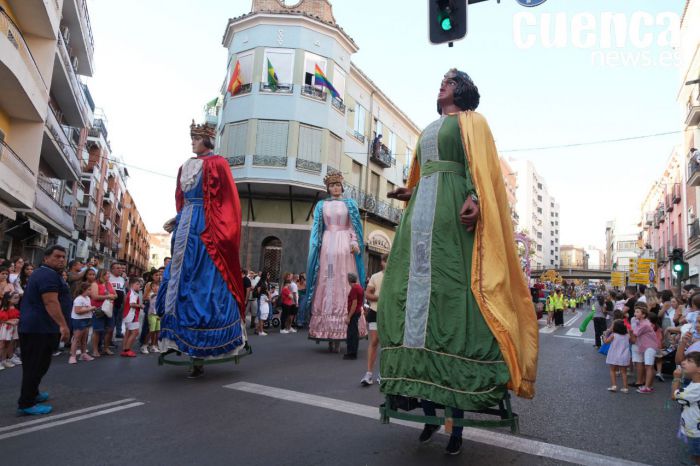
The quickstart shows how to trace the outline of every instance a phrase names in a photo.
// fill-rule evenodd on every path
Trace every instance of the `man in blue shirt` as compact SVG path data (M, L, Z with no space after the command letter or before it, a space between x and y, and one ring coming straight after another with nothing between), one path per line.
M61 273L66 265L66 250L61 246L55 245L49 247L44 253L43 264L32 273L25 289L20 309L19 336L22 359L22 378L21 393L18 402L18 413L28 415L49 414L53 407L42 403L49 399L48 392L39 392L38 388L51 363L52 355L60 340L68 342L70 332L65 316L71 314L72 300L68 285L62 278Z

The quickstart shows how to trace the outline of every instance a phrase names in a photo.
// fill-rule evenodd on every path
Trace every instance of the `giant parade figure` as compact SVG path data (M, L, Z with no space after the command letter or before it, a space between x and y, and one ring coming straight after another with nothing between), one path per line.
M437 105L440 118L427 126L420 136L411 165L407 186L390 192L390 197L408 202L395 236L385 273L378 309L378 331L381 343L381 392L410 400L419 399L426 417L420 441L428 441L437 428L434 408L442 406L451 409L451 419L461 419L464 410L480 410L499 405L512 389L519 397L534 397L538 344L538 327L531 297L519 263L507 197L494 140L485 118L476 112L480 97L477 88L466 73L453 69L444 76L439 90ZM462 429L456 422L446 451L452 454L461 452Z
M350 286L348 282L348 273L355 273L364 287L365 279L364 264L362 259L363 233L359 210L356 202L352 199L344 199L342 195L344 191L342 174L333 171L323 179L329 195L328 199L319 201L315 208L310 240L307 270L307 287L304 305L307 313L311 313L308 338L318 341L328 341L330 352L338 352L340 342L346 340L348 325L345 320L348 312L347 303Z
M157 298L156 309L162 320L160 343L162 350L188 355L191 359L192 369L190 377L197 377L203 374L203 364L207 361L223 361L249 352L244 320L244 293L239 260L241 221L240 201L229 165L223 157L213 154L215 128L207 125L195 125L193 120L191 127L192 152L197 156L186 161L178 172L175 199L177 216L166 223L163 228L172 232L172 259L165 270Z

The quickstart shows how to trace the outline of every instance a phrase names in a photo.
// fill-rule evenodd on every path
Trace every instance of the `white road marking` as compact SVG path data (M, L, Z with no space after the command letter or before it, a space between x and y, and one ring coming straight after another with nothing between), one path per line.
M0 427L0 432L2 432L19 428L51 421L71 416L118 405L135 401L133 398L128 398L117 401L106 403L85 408L69 412L47 416L41 416L29 421L8 426Z
M540 329L539 332L545 334L550 334L556 331L557 329L557 327L544 327Z
M565 322L564 326L567 327L571 326L575 322L581 317L581 313L577 313L576 315L566 322Z
M570 328L566 333L566 335L571 336L580 337L584 334L577 328Z
M565 338L578 340L582 341L586 343L593 343L595 339L591 338L588 338L572 336L562 335L553 335L554 337L561 338Z
M612 465L629 466L645 466L644 464L585 451L506 434L492 430L465 427L463 431L463 438L471 441L505 449L542 457L588 466L608 466ZM360 404L321 396L245 382L237 382L223 387L226 388L322 408L372 419L379 419L379 412L377 407ZM392 420L393 423L417 429L422 429L423 425L400 420Z
M131 403L97 411L66 419L58 420L51 422L44 422L50 418L38 419L43 423L22 429L16 430L0 435L0 440L14 437L74 422L108 414L118 411L143 405L143 402L133 402ZM3 429L8 431L7 427L14 429L15 427L24 425L37 424L34 420L29 422L5 427ZM50 417L52 419L72 415L78 412L83 412L86 410L79 410L71 413L67 413Z

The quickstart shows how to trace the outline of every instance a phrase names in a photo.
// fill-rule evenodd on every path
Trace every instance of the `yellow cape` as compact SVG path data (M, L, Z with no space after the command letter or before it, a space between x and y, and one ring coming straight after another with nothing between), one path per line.
M480 217L476 229L472 263L471 288L484 318L497 341L510 372L509 388L519 397L534 398L537 363L539 330L530 292L522 271L517 253L508 201L494 140L486 119L479 113L468 111L459 113L459 123L462 140L470 172L479 199ZM420 166L414 154L406 187L412 188L416 186L420 177Z

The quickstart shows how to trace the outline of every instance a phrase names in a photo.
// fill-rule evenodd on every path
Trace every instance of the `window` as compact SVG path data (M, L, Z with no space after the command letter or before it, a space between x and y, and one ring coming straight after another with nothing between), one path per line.
M554 236L554 231L550 231L550 236Z
M321 154L322 138L323 134L321 129L304 125L300 125L299 132L298 158L318 163L321 163Z
M315 66L318 65L321 70L325 75L326 69L326 59L322 57L309 52L305 52L304 73L304 84L309 85L315 85L315 81L314 77L315 71Z
M265 50L262 68L262 73L261 80L265 85L268 81L268 59L278 78L278 84L291 84L293 80L294 50L292 49L285 49L273 48Z
M551 260L550 263L550 265L554 265L554 260Z
M247 141L248 121L225 125L223 146L225 151L225 156L232 157L245 155L246 151Z
M328 154L326 163L330 166L339 170L340 166L342 153L342 140L335 135L331 134L328 143Z
M542 233L540 232L537 233L537 238L540 239L542 238Z
M387 191L386 192L388 193L394 190L395 189L395 185L391 182L387 182L387 188L386 186Z
M539 208L538 206L537 211L537 212L541 214L543 212L542 208Z
M376 199L379 195L379 190L380 176L376 173L372 172L371 174L370 183L370 193L375 196Z
M262 156L286 157L287 153L288 122L284 121L259 120L258 124L256 142L256 151L255 155Z
M389 135L389 142L388 146L390 153L390 155L394 158L395 158L396 150L396 137L394 132L390 130Z
M355 111L354 128L355 136L363 142L364 142L364 136L366 117L366 110L361 105L356 103L355 107Z
M551 245L554 245L554 241L552 240L550 241Z
M344 72L337 66L335 66L334 69L332 83L334 87L338 92L341 100L344 98L344 93L346 80L346 76Z
M538 195L537 197L538 201L542 202L541 201L543 200L542 196Z
M241 81L244 86L251 83L253 79L253 50L244 52L236 56L235 60L231 60L230 67L228 74L229 78L224 85L228 86L232 74L237 60L240 65L240 71ZM240 92L244 92L243 88Z
M542 247L541 245L537 245L537 251L542 251Z
M543 187L542 183L538 183L537 188L538 190L542 190L543 188Z
M557 251L558 253L559 248L555 246L555 251Z
M353 161L352 165L351 180L351 184L357 187L359 187L361 183L362 167L360 163Z
M635 250L636 248L636 241L618 241L617 244L617 250L623 251L625 250L629 251L630 250Z
M375 136L383 135L383 126L382 122L377 119L375 119L375 124L376 128L375 132Z

